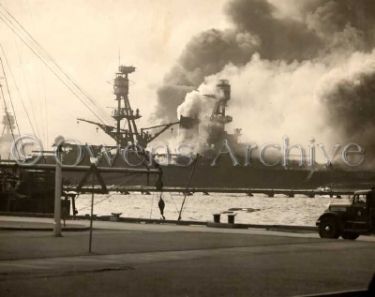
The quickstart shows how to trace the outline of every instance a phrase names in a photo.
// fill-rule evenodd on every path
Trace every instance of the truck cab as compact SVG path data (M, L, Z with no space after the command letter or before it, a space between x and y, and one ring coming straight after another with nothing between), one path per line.
M362 235L375 233L375 188L368 190L356 191L347 204L330 204L328 208L319 218L316 223L318 228L320 237L325 238L339 238L340 236L345 239L355 240L357 238Z

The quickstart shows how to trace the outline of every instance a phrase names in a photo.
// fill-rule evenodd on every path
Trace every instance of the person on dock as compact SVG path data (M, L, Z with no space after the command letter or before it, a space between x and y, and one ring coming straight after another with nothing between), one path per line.
M165 203L163 199L162 200L162 195L161 193L159 200L158 205L161 215L163 219L164 220L165 220L164 211L165 207Z

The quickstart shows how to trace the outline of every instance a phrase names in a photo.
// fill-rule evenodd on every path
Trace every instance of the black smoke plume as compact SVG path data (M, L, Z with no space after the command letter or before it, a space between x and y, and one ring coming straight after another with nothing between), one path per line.
M256 52L262 60L278 63L281 61L287 64L308 62L325 64L328 71L351 55L355 53L371 53L375 46L375 0L302 0L296 1L280 0L229 0L223 12L233 25L231 30L208 30L192 38L185 48L175 65L165 77L163 85L159 88L157 109L153 117L160 120L175 120L177 108L183 101L186 94L200 85L207 76L220 72L228 63L240 67L244 66L251 61ZM321 94L320 100L327 110L326 121L330 128L339 132L343 140L357 140L371 149L375 144L374 138L375 128L375 104L374 71L360 70L352 75L338 80Z
M322 95L322 99L327 109L327 123L335 127L346 141L361 144L365 144L366 154L369 162L374 157L375 149L375 64L369 64L359 71L356 71L352 74L346 75L331 86L327 88L326 92Z

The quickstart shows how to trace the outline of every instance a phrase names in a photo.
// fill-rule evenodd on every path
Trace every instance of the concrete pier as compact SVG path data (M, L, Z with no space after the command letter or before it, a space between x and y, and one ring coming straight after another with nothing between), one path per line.
M334 240L320 240L316 233L275 232L258 229L218 229L201 226L188 226L141 224L106 222L94 222L93 253L89 254L87 249L88 231L63 232L63 237L53 237L52 232L22 231L0 231L0 296L24 296L26 291L28 296L210 296L291 296L348 290L361 290L366 288L375 270L375 237L361 237L356 241ZM23 218L24 222L28 220L35 223L46 222L51 219ZM6 220L11 218L1 217L0 220ZM89 224L79 220L80 224Z
M316 196L323 195L331 196L352 195L355 191L355 189L334 189L325 191L320 189L288 189L266 188L220 188L222 187L214 188L206 188L198 187L200 188L190 187L172 187L164 186L162 190L164 192L175 192L186 193L190 195L198 192L206 194L213 193L244 193L251 197L255 194L262 194L272 198L276 195L285 195L291 197L297 195L301 195L312 198ZM152 186L107 186L108 191L121 192L119 193L140 192L158 192L159 190ZM67 191L76 191L76 185L65 185L64 188ZM91 187L83 186L80 191L91 193L92 189ZM101 189L99 186L95 186L95 190L100 194Z

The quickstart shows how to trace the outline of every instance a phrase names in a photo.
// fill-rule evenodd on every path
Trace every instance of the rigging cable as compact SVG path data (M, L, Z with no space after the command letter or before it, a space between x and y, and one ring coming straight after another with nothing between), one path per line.
M199 156L197 153L196 160L195 158L194 163L192 169L190 173L189 179L186 186L186 191L184 193L184 197L180 210L179 215L177 220L180 221L184 205L186 200L188 187L189 187L195 171L196 166Z
M8 24L7 21L9 22L9 20L4 19L3 16L0 10L0 20L1 20L13 31L28 48L39 58L54 75L67 87L78 100L80 100L83 105L87 108L103 123L104 123L102 119L96 114L96 112L91 109L86 102L84 102L77 92L65 81L63 80L52 66L48 64L48 62L38 53L36 49L35 49L29 44L27 42L22 35L18 32L12 26L11 28L12 24Z
M30 94L30 85L25 74L25 68L23 62L16 40L14 40L17 54L18 54L18 58L21 71L22 75L23 83L24 83L26 92L25 92L28 103L29 101L30 108L27 109L31 112L30 113L31 117L34 122L34 125L32 125L34 135L40 138L42 134L40 132L40 128L36 119L36 114L32 100ZM6 56L4 48L2 47L3 52L6 59ZM22 104L25 110L26 110L26 106L25 108L23 101ZM10 70L10 65L8 61L8 67ZM15 78L13 77L14 82L16 82ZM1 10L0 12L0 18L1 16Z
M43 62L46 66L70 91L99 121L104 124L105 123L99 114L89 106L87 102L82 98L82 96L87 100L89 100L97 109L98 107L94 100L68 76L56 62L50 61L44 57L40 54L41 49L35 48L35 44L31 45L25 38L17 29L12 21L0 10L0 18L6 26L13 31L28 48ZM62 78L61 72L67 79ZM52 62L55 68L50 64ZM0 7L4 9L0 3ZM73 86L68 83L70 82Z
M29 106L28 110L30 111L31 118L33 121L35 128L36 133L35 135L39 138L41 137L40 130L38 123L39 124L36 120L35 111L33 102L30 90L30 84L26 74L26 68L24 65L23 59L21 54L20 49L17 44L18 40L14 39L14 43L16 48L18 58L18 62L20 67L20 71L22 75L23 83L25 87L24 89L25 91L27 102Z
M41 98L41 106L43 107L42 114L43 120L43 124L44 130L43 128L44 139L48 145L49 141L49 132L48 105L46 93L45 80L45 69L44 69L42 64L39 63L39 71L40 75L37 80L38 84L38 91L39 95ZM33 27L36 28L37 26L36 27L35 17L32 11L31 6L30 0L27 0L27 8L33 24ZM37 27L40 28L40 26Z
M15 123L18 131L18 135L21 135L19 126L14 107L12 100L12 96L11 95L10 90L6 73L4 67L3 61L1 57L0 58L0 62L3 74L5 79L5 83L7 91L11 106L13 114L14 120L15 118Z
M24 32L31 41L35 43L36 47L47 57L62 74L78 89L82 92L83 96L84 94L88 100L100 110L100 108L92 97L75 82L61 67L55 60L41 45L29 32L8 10L0 3L0 6L11 19L10 22L14 22L18 25L22 32ZM9 22L9 17L5 16L7 19ZM3 15L4 17L4 12Z
M13 130L12 125L8 111L7 106L7 105L4 94L3 89L1 83L0 85L1 95L2 95L5 111L6 117L8 121L10 131L11 131L12 138L14 143L15 143L15 139ZM16 148L18 156L20 156L17 146L16 147Z
M170 196L175 208L177 214L179 214L179 210L177 206L173 195L171 191L169 195Z
M56 61L41 45L29 32L8 10L0 3L0 8L2 8L6 13L21 29L35 44L44 55L53 63L76 88L80 90L83 95L96 107L100 110L102 111L100 107L93 98L74 81L61 67Z
M35 136L36 134L36 132L34 127L27 109L24 102L22 98L22 94L21 93L14 75L10 67L10 65L6 55L5 56L5 51L2 45L0 44L4 57L5 61L5 65L6 64L13 81L15 87L19 95L20 100L25 112L29 123L34 134Z
M112 196L110 195L98 201L93 204L94 206L99 204L107 200ZM76 211L79 212L83 210L87 209L91 207L91 205L87 206L81 208Z
M152 196L151 206L149 218L150 220L152 218L153 206L154 198L157 194L154 193Z

